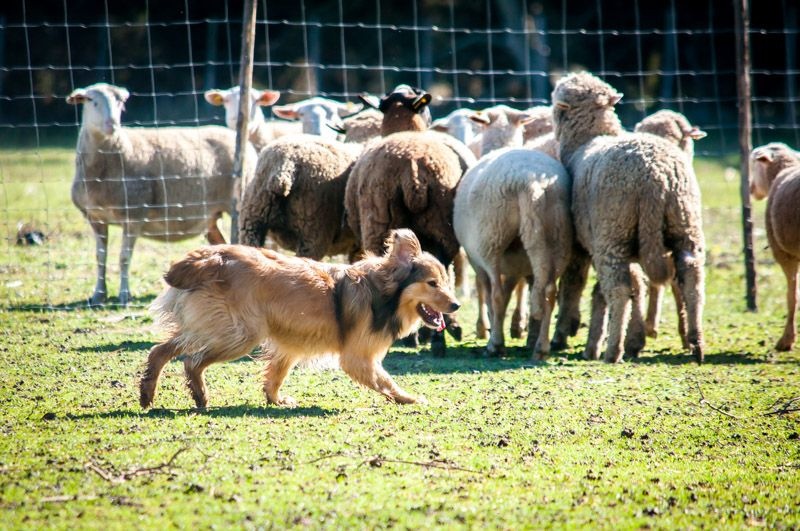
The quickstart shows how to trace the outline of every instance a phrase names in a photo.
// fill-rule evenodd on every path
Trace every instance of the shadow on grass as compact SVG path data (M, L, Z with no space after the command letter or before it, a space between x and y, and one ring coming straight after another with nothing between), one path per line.
M147 410L121 410L65 416L70 420L107 419L130 418L174 418L192 415L233 418L247 417L266 418L322 417L339 414L338 410L322 408L314 406L308 407L286 408L267 406L258 406L243 405L239 406L231 406L211 407L204 409L191 408L181 409L165 409L155 408Z
M105 310L112 311L138 309L146 310L149 305L157 296L153 294L137 297L132 297L127 306L123 306L118 303L118 299L114 298L110 298L107 302L99 306L90 306L88 299L83 299L76 301L54 305L42 304L24 304L13 306L8 306L4 308L6 311L17 312L36 312L59 311L92 310L96 310L101 311Z
M92 346L82 346L75 349L77 352L128 352L149 351L156 343L152 341L131 341L126 340L116 343L111 343Z
M725 352L705 353L703 364L712 365L748 365L772 363L762 356L758 356L748 353L741 352L723 351ZM627 360L632 363L649 364L683 365L690 364L697 364L693 356L687 353L665 350L667 351L660 351L652 355L646 352L637 359Z

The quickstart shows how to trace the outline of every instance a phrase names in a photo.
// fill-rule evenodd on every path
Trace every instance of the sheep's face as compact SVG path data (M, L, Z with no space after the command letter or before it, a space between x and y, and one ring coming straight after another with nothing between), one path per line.
M121 116L130 93L126 89L103 83L98 83L84 88L74 90L67 98L67 103L76 105L83 104L82 126L105 136L113 135L117 129L121 127Z
M301 120L303 127L303 133L317 135L334 140L338 131L344 128L342 119L361 110L362 104L343 103L320 97L315 97L291 104L272 107L273 112L279 117L290 120Z
M447 133L464 143L468 145L474 140L479 131L479 125L469 117L476 112L469 109L457 109L445 117L435 120L431 125L431 129L437 131Z
M756 148L751 152L750 161L750 181L749 186L751 195L758 200L764 199L769 193L770 188L778 173L787 167L800 164L800 155L783 143L772 143Z
M692 159L694 152L694 140L698 140L705 137L706 133L695 126L692 126L686 117L679 113L667 110L662 110L648 116L636 125L635 132L642 133L649 133L663 138L676 145Z
M588 73L576 73L563 78L557 83L552 95L553 107L553 115L557 137L561 135L560 131L566 122L580 122L580 130L573 133L594 135L599 134L618 134L623 130L613 107L622 99L622 94L618 92L612 87L598 78Z
M211 89L205 92L204 96L207 102L215 106L224 106L225 112L225 118L227 127L235 130L237 126L240 100L240 91L239 87L233 87L226 90ZM248 127L249 131L253 132L259 125L265 121L263 113L260 107L273 105L280 98L280 93L276 91L251 89L250 113Z

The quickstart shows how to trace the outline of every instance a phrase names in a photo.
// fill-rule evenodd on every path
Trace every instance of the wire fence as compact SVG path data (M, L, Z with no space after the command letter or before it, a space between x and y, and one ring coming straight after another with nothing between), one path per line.
M680 111L710 135L696 146L698 157L724 158L735 166L737 122L733 7L730 1L558 0L553 1L489 0L464 5L453 0L394 0L258 2L253 85L280 91L282 104L318 95L351 102L361 92L381 94L400 82L424 87L435 96L431 110L435 118L459 107L482 108L499 102L520 108L548 103L554 80L569 70L588 70L602 77L626 95L617 110L628 128L648 114L663 107ZM94 279L91 232L68 198L73 169L66 149L74 148L81 119L80 108L64 103L72 89L103 81L128 88L131 94L122 123L145 127L224 125L222 110L203 101L204 90L238 85L242 8L239 2L212 3L135 1L122 4L114 2L9 0L0 10L0 213L5 241L0 248L0 272L6 279L0 295L46 306L77 301ZM778 0L751 7L753 144L779 140L800 147L797 44L799 7L792 0ZM22 255L16 244L19 224L35 226L48 238L50 259L38 260ZM78 257L59 267L54 241L74 237ZM155 250L154 268L164 270L163 256L176 251ZM44 287L25 291L30 274L44 282ZM77 292L64 296L55 280L61 278Z

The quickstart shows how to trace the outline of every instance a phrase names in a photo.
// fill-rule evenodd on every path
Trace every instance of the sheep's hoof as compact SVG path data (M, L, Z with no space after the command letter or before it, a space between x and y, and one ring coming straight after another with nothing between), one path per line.
M502 357L506 355L506 349L504 345L492 345L490 342L486 347L485 352L485 356L490 357Z
M658 337L658 330L655 328L648 325L646 325L645 330L645 334L647 337L654 338L654 339Z
M543 345L536 344L538 345L534 349L532 359L535 361L544 361L548 358L550 354L549 350L545 350Z
M605 363L619 363L624 361L623 356L623 351L616 349L612 350L607 350L604 359Z
M775 349L782 352L790 351L793 347L794 342L794 338L783 336L777 343Z
M524 332L522 328L519 323L512 323L510 329L510 336L515 339L523 338Z
M448 325L446 329L453 339L457 341L462 341L463 332L462 328L457 322L453 322Z
M484 324L482 320L478 320L476 324L476 339L486 339L488 334L488 327Z
M595 361L600 359L600 354L599 345L595 346L587 346L583 353L583 359L591 361Z
M556 333L551 341L550 346L550 351L558 351L567 349L569 347L568 342L566 337L561 335L560 333L556 332Z

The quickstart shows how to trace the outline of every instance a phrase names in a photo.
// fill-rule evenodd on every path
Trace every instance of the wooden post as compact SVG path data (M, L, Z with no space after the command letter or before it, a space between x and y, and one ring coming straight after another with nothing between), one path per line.
M743 236L745 264L746 288L746 302L748 311L757 311L756 295L757 291L752 229L753 229L751 204L749 190L749 157L752 149L751 128L751 100L750 67L749 12L749 0L734 0L736 48L737 62L737 83L739 124L740 167L741 171L740 192L742 207Z
M242 185L242 179L245 161L244 154L247 146L250 109L250 92L252 85L253 61L253 55L255 35L257 5L255 0L245 0L243 14L243 25L241 47L240 70L240 102L237 123L235 156L233 174L236 185L233 189L240 191L232 197L231 214L231 243L238 243L238 216L239 200L243 192Z

